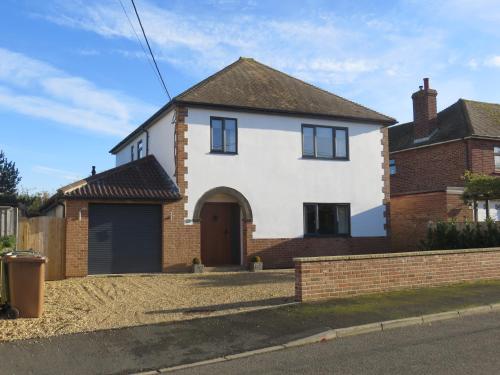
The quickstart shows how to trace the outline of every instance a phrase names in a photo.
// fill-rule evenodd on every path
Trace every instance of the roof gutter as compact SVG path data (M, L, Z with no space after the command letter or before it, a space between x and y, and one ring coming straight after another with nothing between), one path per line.
M444 144L473 139L485 140L498 141L500 142L500 137L486 136L470 135L472 136L468 136L451 140L440 142L433 143L419 146L412 147L394 151L390 151L389 154L394 154L412 150L435 146Z

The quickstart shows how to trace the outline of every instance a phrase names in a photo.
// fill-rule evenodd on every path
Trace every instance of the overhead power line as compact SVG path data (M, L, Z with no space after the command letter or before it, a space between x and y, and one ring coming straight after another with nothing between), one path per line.
M134 10L136 15L143 34L145 40L151 56L159 76L164 89L169 99L171 101L171 97L168 90L160 71L157 63L151 48L147 37L143 26L138 12L135 4L134 0L131 0Z
M163 90L163 86L160 78L152 62L150 57L146 51L146 50L141 40L141 39L137 33L135 28L122 1L123 0L118 0L124 13L139 44L149 65L152 70L155 77L162 88Z

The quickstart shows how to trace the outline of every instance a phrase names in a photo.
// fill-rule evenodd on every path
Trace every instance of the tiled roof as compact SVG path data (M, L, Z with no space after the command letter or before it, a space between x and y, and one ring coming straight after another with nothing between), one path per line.
M208 104L239 107L244 108L327 116L387 123L395 123L394 119L357 104L274 69L250 58L241 58L234 63L184 92L176 97L176 101L197 104Z
M115 153L131 138L143 129L153 123L156 118L176 104L229 108L250 111L259 111L307 116L321 116L349 120L371 122L388 125L394 124L396 120L353 102L319 88L265 65L250 58L241 58L235 62L180 94L174 98L148 120L113 148L110 152Z
M419 146L426 145L458 139L470 136L500 138L500 104L487 103L461 99L455 103L437 114L437 130L433 133L429 139L423 142L415 143L413 133L413 122L393 126L389 128L389 146L391 152Z
M64 199L87 199L120 200L128 199L131 200L159 200L164 201L181 199L179 191L177 187L152 154L140 159L103 172L66 186L58 190L58 197Z

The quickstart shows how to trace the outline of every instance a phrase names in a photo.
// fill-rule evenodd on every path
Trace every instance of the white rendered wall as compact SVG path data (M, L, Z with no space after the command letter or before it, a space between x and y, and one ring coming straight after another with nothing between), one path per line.
M195 205L202 194L215 187L224 186L236 189L248 199L252 210L256 229L253 238L291 238L303 236L303 202L332 203L351 203L351 236L382 236L386 235L382 187L382 151L380 126L369 124L360 124L336 121L189 108L187 120L188 126L187 164L188 200L186 206L188 217L192 219ZM349 127L350 161L302 159L301 127L302 123L332 126ZM238 155L210 154L210 116L238 118Z
M174 147L174 139L175 127L172 121L173 121L174 111L171 111L164 115L154 124L148 128L149 136L149 147L148 154L153 154L172 179L175 172ZM119 151L116 155L116 166L122 165L131 161L131 146L134 145L134 160L137 160L137 144L139 140L143 140L143 154L145 157L147 144L146 137L146 133L142 132L134 138Z

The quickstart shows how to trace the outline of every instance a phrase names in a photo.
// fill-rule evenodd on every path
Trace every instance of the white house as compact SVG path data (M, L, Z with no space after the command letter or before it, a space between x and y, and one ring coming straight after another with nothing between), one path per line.
M88 211L87 231L89 240L85 250L88 255L87 273L133 271L138 258L122 259L135 251L123 248L137 246L132 237L139 235L143 240L139 254L165 271L183 269L197 256L208 266L245 265L252 256L260 255L266 267L291 266L293 257L386 251L388 179L386 126L395 123L394 119L320 89L248 58L241 58L232 64L177 96L111 150L116 157L116 168L88 178L61 190L59 200ZM162 185L148 186L148 173L165 174L166 190L172 194L161 197ZM161 222L150 234L145 223ZM109 257L127 263L116 267ZM111 242L118 232L121 246ZM84 274L86 267L82 267L74 274Z

